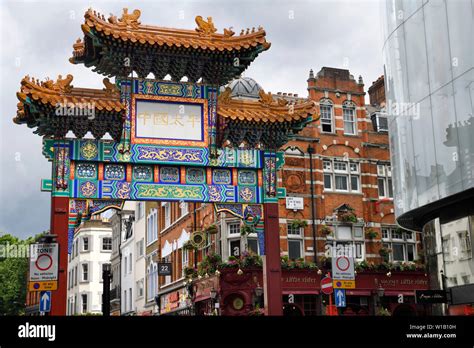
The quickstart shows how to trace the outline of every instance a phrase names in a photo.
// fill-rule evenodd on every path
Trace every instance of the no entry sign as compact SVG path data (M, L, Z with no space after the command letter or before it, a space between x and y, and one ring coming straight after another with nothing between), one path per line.
M321 281L321 291L325 294L329 295L333 293L333 283L331 277L324 277Z
M57 280L58 274L58 243L49 243L47 244L32 244L30 247L30 270L29 274L31 282L48 281L53 281Z

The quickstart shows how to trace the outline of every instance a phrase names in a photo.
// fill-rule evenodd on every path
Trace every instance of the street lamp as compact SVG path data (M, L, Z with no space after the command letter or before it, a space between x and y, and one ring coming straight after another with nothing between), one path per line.
M385 293L385 289L380 285L378 289L376 290L377 298L377 306L379 310L380 312L382 308L381 300ZM377 316L377 313L376 314Z
M259 306L259 308L262 308L262 304L261 301L263 294L263 288L259 285L261 284L257 283L257 287L254 290L256 299L255 304Z
M262 287L258 285L255 289L255 294L259 299L263 294L263 289Z
M218 294L216 289L213 286L210 291L210 297L212 301L212 312L210 313L216 313L217 316L218 314L218 310L217 310L219 307L217 300L216 302L217 296Z
M215 300L217 296L217 292L213 287L210 291L210 296L212 300Z

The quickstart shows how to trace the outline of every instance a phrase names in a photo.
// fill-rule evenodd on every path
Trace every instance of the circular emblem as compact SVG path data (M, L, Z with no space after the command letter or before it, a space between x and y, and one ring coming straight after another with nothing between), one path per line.
M82 144L80 149L82 157L89 160L96 158L98 153L97 145L93 142L91 141L87 141Z
M86 181L80 185L80 191L83 197L90 197L94 195L96 191L96 187L92 182L88 181Z
M237 310L241 310L243 308L244 304L243 298L237 297L233 300L232 304L233 308Z

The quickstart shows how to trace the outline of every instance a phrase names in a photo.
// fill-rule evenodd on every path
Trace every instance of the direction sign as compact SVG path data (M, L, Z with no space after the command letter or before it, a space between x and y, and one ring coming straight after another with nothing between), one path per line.
M333 279L338 280L355 280L354 265L354 258L345 256L332 257L332 273Z
M334 288L351 289L355 289L355 280L333 280L333 286Z
M334 291L334 295L335 299L336 307L346 307L346 293L344 289L335 289Z
M333 293L333 285L332 278L330 277L324 277L321 281L321 291L325 294L329 295Z
M56 281L44 281L42 282L29 282L29 291L36 291L53 290L57 290L57 286L58 282Z
M30 266L29 273L30 281L34 282L49 281L56 281L58 278L58 243L48 243L46 244L32 244L30 247Z
M40 312L50 312L51 308L51 291L42 291L41 290L39 300L40 298L39 308Z

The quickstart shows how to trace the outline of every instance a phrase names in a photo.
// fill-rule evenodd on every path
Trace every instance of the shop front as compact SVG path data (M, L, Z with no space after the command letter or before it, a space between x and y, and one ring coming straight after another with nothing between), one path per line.
M160 311L160 315L193 315L192 306L192 302L189 297L187 288L183 287L176 289L174 289L168 292L163 292L159 295Z
M355 289L346 289L346 307L338 308L337 315L350 316L384 315L403 316L417 316L429 314L429 307L415 304L415 290L428 290L428 279L424 272L414 271L394 271L390 272L372 271L364 271L356 274ZM231 268L221 270L219 275L194 281L193 285L194 293L194 303L197 315L215 315L234 316L257 315L263 314L264 304L262 270L257 268L241 270ZM282 269L282 291L284 316L297 316L326 315L328 306L330 302L329 296L322 294L320 284L323 273L317 270L307 269Z

